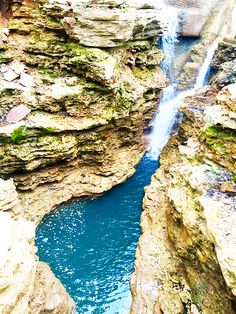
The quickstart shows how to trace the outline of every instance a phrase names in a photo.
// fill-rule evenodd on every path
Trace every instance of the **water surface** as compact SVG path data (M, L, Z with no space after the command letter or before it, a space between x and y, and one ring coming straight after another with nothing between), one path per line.
M141 232L139 227L142 201L144 194L143 188L150 183L150 178L158 166L157 161L152 161L145 157L137 167L136 174L125 183L116 187L101 197L93 200L81 200L73 201L60 207L57 211L48 215L44 218L37 231L36 243L38 247L40 260L48 262L56 276L60 279L77 304L77 310L78 314L93 313L99 314L104 313L128 313L131 302L131 295L129 289L129 280L133 269L136 246Z

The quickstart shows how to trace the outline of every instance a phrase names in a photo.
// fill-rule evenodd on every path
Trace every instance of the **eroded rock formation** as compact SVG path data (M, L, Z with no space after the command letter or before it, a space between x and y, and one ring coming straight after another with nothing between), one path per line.
M132 313L170 313L174 314L187 313L203 313L207 314L220 313L235 313L236 289L236 260L235 256L236 242L235 225L236 221L235 204L236 199L235 166L236 147L235 143L236 115L236 84L227 85L228 79L221 83L226 86L220 90L213 87L206 87L198 91L193 96L186 98L181 107L184 118L177 135L173 136L161 155L161 167L154 175L150 186L146 188L141 226L143 231L136 254L135 271L132 277L131 284L133 296ZM221 54L219 50L214 60L215 65ZM221 70L221 66L214 80L218 81L218 77ZM220 44L220 50L225 43Z
M59 204L73 197L96 195L100 194L121 182L134 173L134 167L140 159L146 147L143 133L155 111L161 95L161 90L166 86L167 81L159 66L164 54L156 47L156 37L163 33L164 16L156 5L149 5L145 2L98 1L94 2L52 1L14 1L11 7L12 17L5 20L2 32L0 80L1 97L0 104L2 121L0 129L1 140L0 151L0 174L4 177L11 176L17 186L27 219L39 222L44 214Z
M0 314L12 314L63 313L72 314L75 307L74 303L69 296L60 282L55 277L48 266L38 261L36 254L37 249L34 245L35 225L31 222L25 220L22 216L21 204L18 199L16 190L12 180L5 181L0 178L0 273Z
M48 0L1 1L0 41L0 176L5 179L13 178L22 205L13 209L21 218L12 218L5 212L0 219L0 223L5 224L9 231L16 229L8 239L9 246L2 244L6 250L2 263L2 269L15 274L7 279L8 273L4 273L2 287L6 293L0 290L0 312L4 314L13 313L18 314L37 313L71 314L74 309L74 304L60 283L54 276L48 266L37 261L34 243L34 229L45 214L60 204L74 197L99 195L126 179L134 173L136 165L142 156L146 148L144 129L148 127L160 99L162 90L168 83L159 66L164 57L162 52L156 46L156 37L162 35L165 28L164 14L159 6L142 1L49 1ZM16 197L15 187L5 192ZM6 203L7 211L15 204ZM17 262L14 256L19 250L19 255Z

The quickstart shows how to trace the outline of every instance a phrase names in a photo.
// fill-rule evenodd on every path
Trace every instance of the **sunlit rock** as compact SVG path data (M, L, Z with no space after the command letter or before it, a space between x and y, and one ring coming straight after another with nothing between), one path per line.
M0 258L0 312L3 314L23 314L30 313L35 314L44 312L63 313L72 314L74 311L74 304L60 282L55 278L50 269L46 264L39 263L36 254L37 250L34 244L35 230L35 224L22 218L22 210L15 187L12 180L5 181L0 178L0 249L1 253Z

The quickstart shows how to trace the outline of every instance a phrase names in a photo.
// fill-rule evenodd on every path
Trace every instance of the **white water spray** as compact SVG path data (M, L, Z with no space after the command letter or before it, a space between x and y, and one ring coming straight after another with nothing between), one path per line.
M163 92L163 96L160 103L158 112L153 122L154 127L150 139L150 146L149 157L154 160L157 160L163 148L166 144L169 138L174 124L176 120L176 116L178 112L179 106L182 100L186 97L191 95L198 89L204 86L205 81L209 67L211 61L220 39L216 39L212 45L208 50L207 55L204 62L201 67L195 84L193 88L182 92L176 95L176 84L172 84L165 88Z
M232 26L231 27L231 31L233 36L236 36L236 0L235 3L234 8L232 12L231 22Z
M166 6L165 12L167 12L168 16L168 26L167 33L163 36L162 41L162 46L163 50L165 53L165 58L163 62L162 63L162 67L165 73L167 74L170 70L174 57L175 44L177 41L178 21L178 10L174 8Z
M214 55L214 53L217 47L219 42L219 38L217 38L213 43L208 50L207 55L204 62L201 67L197 78L194 86L194 90L201 88L208 80L209 68L210 63Z

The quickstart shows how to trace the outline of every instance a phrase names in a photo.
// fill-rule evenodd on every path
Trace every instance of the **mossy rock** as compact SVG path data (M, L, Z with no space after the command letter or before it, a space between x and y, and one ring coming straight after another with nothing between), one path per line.
M3 64L11 62L13 59L12 57L8 56L4 53L0 53L0 64Z
M23 140L28 137L30 133L27 128L26 126L19 126L18 128L14 129L12 133L11 132L11 137L12 141L16 144L20 144L22 141Z

